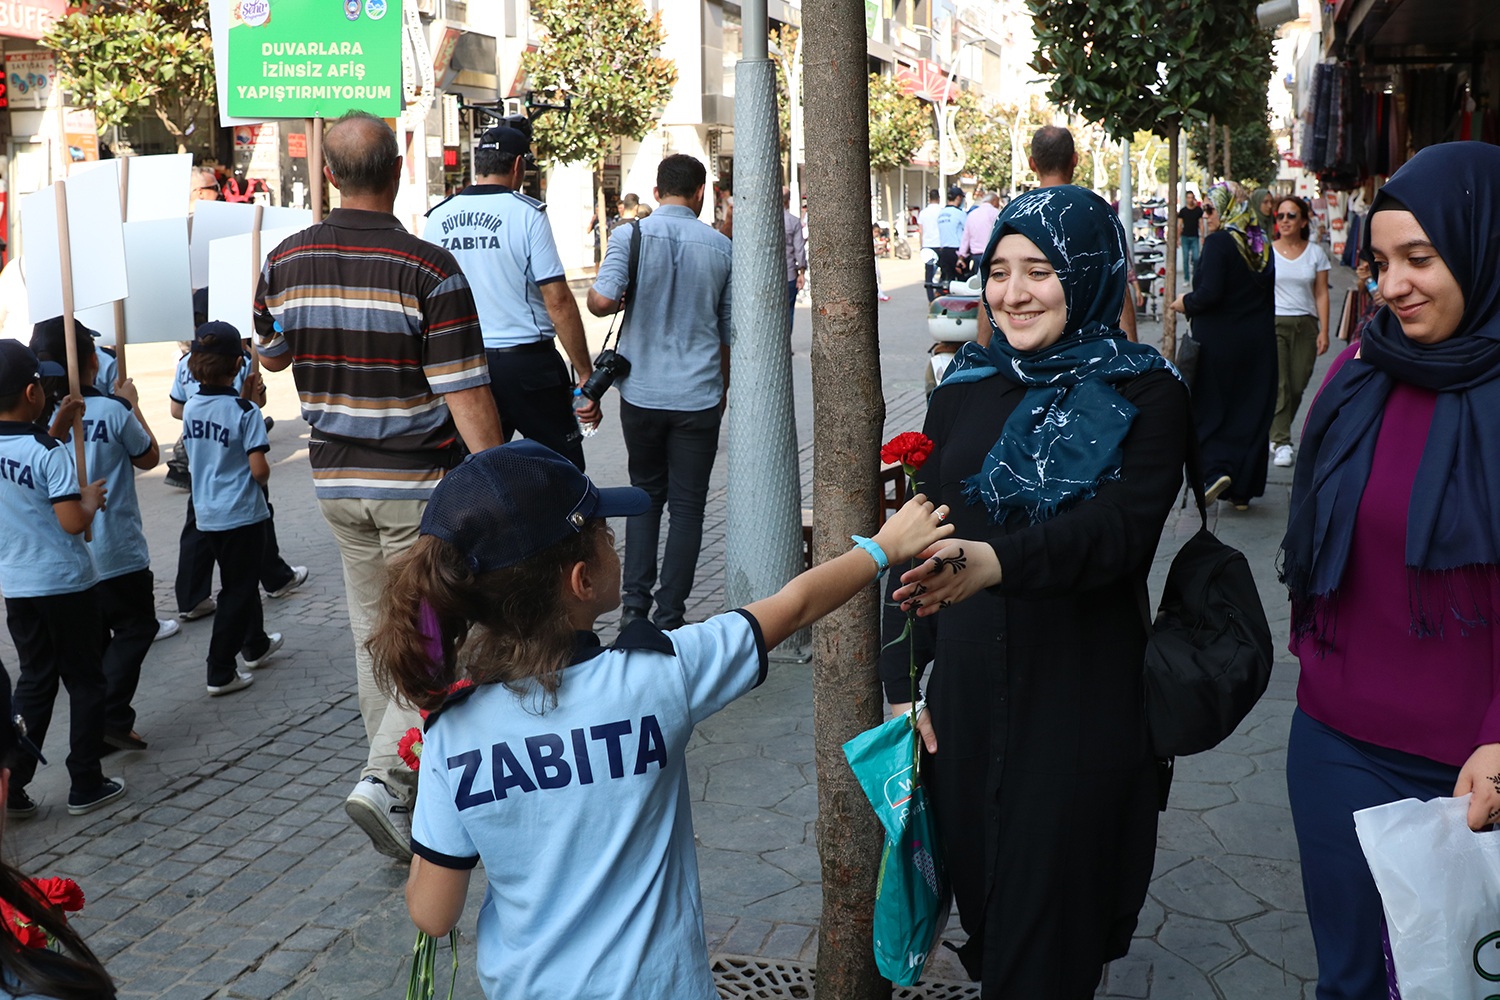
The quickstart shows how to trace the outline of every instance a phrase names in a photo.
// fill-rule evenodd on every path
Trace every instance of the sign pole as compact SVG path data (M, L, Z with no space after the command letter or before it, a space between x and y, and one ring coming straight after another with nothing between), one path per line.
M323 165L323 120L321 116L315 116L307 122L309 141L308 159L309 169L309 184L311 195L313 218L314 225L323 221L323 196L324 188Z
M249 335L251 346L251 374L259 374L260 366L257 342L253 326L254 302L260 277L260 265L261 233L263 213L263 206L256 204L251 234L251 252L252 274L251 290L252 304L252 325Z
M70 394L81 397L81 387L78 352L75 337L74 297L65 181L60 179L55 182L55 194L61 274L61 286L69 388ZM72 432L75 448L75 458L80 488L87 485L86 457L82 419L81 414L75 417ZM85 542L92 540L91 528L86 525L84 534Z
M115 347L117 370L114 386L117 390L128 377L126 365L126 347L127 337L124 300L114 301ZM122 157L120 161L120 195L122 223L127 219L127 198L130 157Z

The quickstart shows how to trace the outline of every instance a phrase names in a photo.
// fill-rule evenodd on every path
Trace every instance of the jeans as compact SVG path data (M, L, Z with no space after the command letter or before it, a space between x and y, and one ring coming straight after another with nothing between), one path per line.
M159 626L155 612L153 577L150 569L142 569L100 581L96 586L103 617L103 649L102 664L107 690L104 729L107 733L128 734L133 730L136 716L131 704L140 679L142 664L156 636Z
M409 728L422 726L421 717L415 709L390 700L381 692L375 680L373 659L366 646L377 613L386 561L415 545L427 500L383 500L344 498L318 500L320 510L333 533L341 555L351 631L354 640L359 708L370 748L361 777L377 777L403 805L411 805L416 796L417 776L401 759L396 746Z
M1410 797L1424 800L1451 795L1460 769L1430 759L1356 740L1297 710L1293 716L1287 754L1286 777L1293 822L1298 841L1306 905L1317 955L1318 977L1316 1000L1386 1000L1388 992L1381 934L1382 902L1356 835L1353 812Z
M70 717L70 751L66 760L72 791L85 795L95 792L104 780L100 761L105 712L106 684L101 665L102 618L97 592L92 588L84 591L40 597L6 598L7 623L19 660L19 676L15 689L12 712L23 717L33 744L43 746L50 723L60 680L68 691ZM12 787L23 788L33 779L38 762L28 754L16 753L12 763Z
M1197 268L1201 242L1200 237L1194 236L1181 236L1180 243L1182 248L1183 270L1182 280L1190 289L1193 276Z
M243 652L249 660L263 655L270 642L263 629L263 616L258 577L263 555L266 533L263 521L227 530L201 532L219 568L221 587L207 659L207 685L218 686L232 682L237 674L236 654Z
M1271 424L1270 438L1273 445L1291 445L1291 426L1315 366L1318 325L1317 316L1275 316L1275 327L1279 368L1277 408Z
M656 410L637 407L620 399L620 423L627 449L630 482L650 495L651 507L647 512L627 519L625 560L622 575L622 605L644 616L650 611L657 574L657 556L663 507L670 507L670 524L660 575L660 587L656 589L654 623L660 628L674 628L685 623L686 602L692 590L702 537L703 517L710 475L716 454L721 418L719 406L697 411Z

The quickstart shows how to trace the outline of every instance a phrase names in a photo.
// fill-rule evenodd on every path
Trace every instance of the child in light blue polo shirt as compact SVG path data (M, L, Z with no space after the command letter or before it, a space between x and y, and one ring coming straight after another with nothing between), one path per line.
M220 570L221 590L207 661L207 694L216 697L249 687L253 675L237 669L235 654L242 651L248 669L261 666L282 645L282 636L265 634L258 579L265 541L264 523L270 515L262 488L269 479L268 442L260 409L232 388L245 362L238 331L228 323L210 322L198 327L189 356L190 373L201 386L182 409L183 436L192 472L192 497L199 529L206 539Z
M103 478L81 487L72 452L36 423L47 405L41 376L62 374L59 365L41 363L30 349L15 340L0 340L0 521L9 527L0 550L0 590L4 593L8 626L21 666L12 711L23 718L35 744L42 745L50 723L59 681L68 689L70 713L69 814L81 815L124 795L124 780L105 778L100 763L106 687L101 665L102 615L94 587L99 577L82 536L107 501ZM38 807L25 790L35 773L37 760L24 756L13 763L6 815L17 819L35 815Z
M872 584L884 562L906 561L953 530L920 494L884 524L873 541L804 573L772 598L667 633L638 618L606 649L591 630L597 617L620 606L620 565L605 518L639 514L651 501L639 488L599 489L570 462L535 441L524 440L471 455L436 486L414 546L392 561L371 643L379 681L429 713L420 754L420 788L413 815L408 910L419 930L446 935L462 915L470 873L482 858L488 886L478 920L477 964L482 987L490 1000L554 1000L558 998L712 1000L717 996L707 959L685 758L693 727L766 679L768 650Z
M117 387L119 396L97 389L104 354L96 349L93 332L77 322L75 340L83 392L82 424L87 466L91 475L105 479L109 500L107 508L94 518L90 548L100 578L96 588L105 622L103 669L108 688L103 739L113 749L146 749L147 743L134 730L136 715L131 703L140 680L142 664L160 628L155 611L154 580L136 492L135 472L156 467L160 449L142 413L135 407L136 389L128 379ZM66 362L66 334L61 316L35 325L31 344L39 359ZM56 427L59 439L71 444L73 414L60 412ZM67 396L66 378L44 379L53 399Z

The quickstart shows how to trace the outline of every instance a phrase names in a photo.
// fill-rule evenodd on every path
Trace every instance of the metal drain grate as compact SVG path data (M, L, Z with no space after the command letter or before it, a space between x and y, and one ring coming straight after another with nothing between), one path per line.
M815 970L792 962L721 954L713 957L711 966L719 996L723 1000L810 1000L815 997ZM896 987L893 992L893 1000L969 1000L980 997L979 984L944 981L923 981L912 987Z

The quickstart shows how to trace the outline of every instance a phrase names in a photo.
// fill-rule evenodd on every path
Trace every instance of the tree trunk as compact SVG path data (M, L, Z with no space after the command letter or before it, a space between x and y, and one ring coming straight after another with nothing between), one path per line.
M1179 130L1174 127L1169 138L1168 155L1166 250L1163 303L1161 355L1169 359L1175 359L1176 335L1175 329L1176 313L1169 307L1176 297L1178 233L1177 232L1179 157Z
M869 139L867 61L862 0L804 0L804 91L807 182L817 205L809 223L813 302L812 377L814 400L814 557L822 562L848 549L851 534L867 535L876 525L880 491L877 474L884 415L869 208ZM890 986L877 972L873 956L873 908L884 831L842 755L842 743L883 721L883 699L876 668L879 651L880 592L874 584L813 627L815 755L819 806L816 830L823 884L816 987L820 1000L876 1000L889 996Z
M1214 184L1216 156L1216 142L1217 128L1215 116L1210 115L1208 127L1207 142L1207 156L1205 165L1207 180L1207 186Z
M1226 124L1223 128L1223 145L1224 177L1226 181L1232 180L1231 139L1230 127Z

